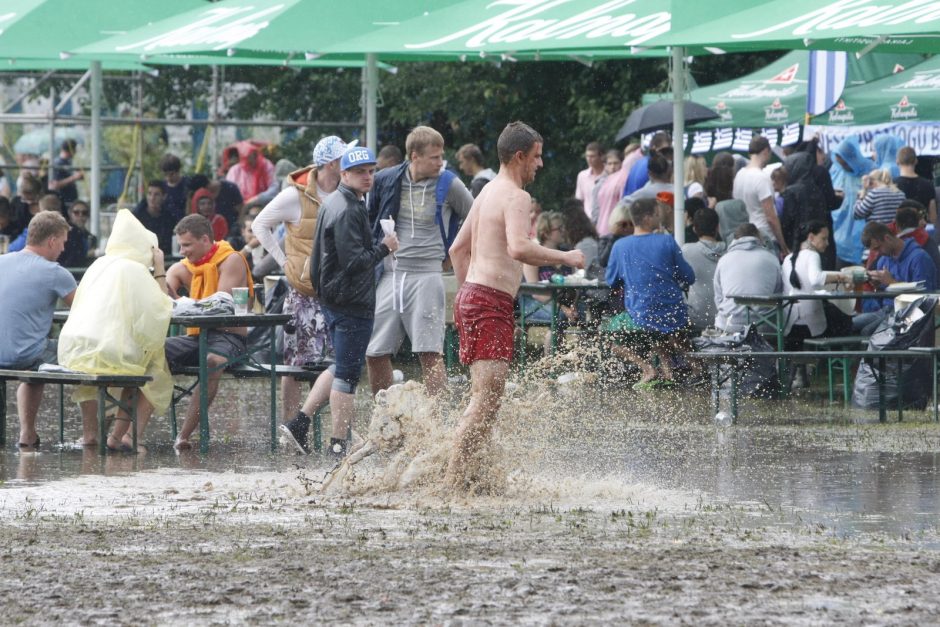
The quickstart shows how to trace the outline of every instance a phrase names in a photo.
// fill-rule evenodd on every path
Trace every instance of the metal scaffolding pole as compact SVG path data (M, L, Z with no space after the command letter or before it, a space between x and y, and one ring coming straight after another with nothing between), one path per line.
M374 151L377 151L377 111L378 89L379 80L378 75L377 59L375 54L367 54L365 71L366 93L365 103L366 119L366 145Z
M50 101L49 128L50 133L49 138L49 163L51 168L57 154L55 137L56 117L57 108L56 107L56 88L51 86L49 95Z
M210 125L206 128L206 132L210 133L209 142L211 172L213 176L218 170L219 162L218 130L217 125L219 114L220 70L219 66L212 65L212 100L209 113Z
M684 48L680 46L672 48L672 85L674 101L673 114L673 146L675 156L673 164L674 188L674 238L681 247L685 242L684 161L683 137L684 133L685 69Z
M144 138L143 127L140 127L140 134L137 144L137 153L136 157L138 162L138 199L143 197L146 191L146 187L147 183L145 179L144 164ZM138 81L136 93L137 99L137 110L140 118L144 118L143 80Z
M324 127L361 128L361 122L325 121L315 121L307 122L291 120L221 120L217 123L221 126L256 127L311 128ZM107 117L101 116L100 123L107 125L133 125L140 124L146 126L203 126L211 124L211 120L160 118L121 117ZM0 123L39 124L45 124L49 122L48 115L36 114L7 114L0 114ZM88 116L57 116L58 125L90 125L93 119Z
M92 232L96 237L100 237L100 195L102 179L101 175L102 153L102 141L101 128L102 118L101 114L102 100L102 70L100 61L91 61L91 146L92 150L91 163L90 189L89 193L91 206L91 224Z

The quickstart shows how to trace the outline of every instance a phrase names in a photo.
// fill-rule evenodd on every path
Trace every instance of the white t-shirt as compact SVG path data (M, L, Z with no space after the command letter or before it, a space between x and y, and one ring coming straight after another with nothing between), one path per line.
M773 198L773 188L770 176L759 168L749 166L742 169L736 174L733 185L733 198L741 200L745 203L749 218L749 222L753 224L763 233L772 235L772 231L761 204L764 199Z
M287 260L286 256L278 242L275 230L280 223L298 224L302 217L302 210L298 190L291 185L281 190L262 210L252 223L252 231L258 239L262 247L272 255L282 268ZM321 201L329 195L317 186L317 193Z
M693 180L686 188L686 195L687 199L698 196L703 198L704 194L704 189L701 183Z

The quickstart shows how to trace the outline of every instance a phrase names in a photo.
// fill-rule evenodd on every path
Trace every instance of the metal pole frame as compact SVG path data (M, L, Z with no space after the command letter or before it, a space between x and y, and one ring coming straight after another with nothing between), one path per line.
M102 179L101 166L103 153L102 148L102 135L101 131L102 121L101 111L102 105L102 69L100 61L92 61L90 66L91 78L91 146L92 152L89 191L89 198L91 206L91 223L92 233L100 240L100 222L101 200L100 195Z
M674 237L678 245L682 246L685 242L684 173L684 154L683 139L684 131L685 71L684 47L678 46L672 49L671 66L671 78L674 104L673 111L673 143L674 157L673 166L674 200Z

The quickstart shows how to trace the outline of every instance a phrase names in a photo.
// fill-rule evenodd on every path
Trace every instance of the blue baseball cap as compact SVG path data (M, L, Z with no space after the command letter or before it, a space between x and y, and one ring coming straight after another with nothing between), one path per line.
M370 148L356 146L346 150L343 155L340 162L340 167L341 171L345 171L351 168L363 165L372 165L376 164L376 159Z

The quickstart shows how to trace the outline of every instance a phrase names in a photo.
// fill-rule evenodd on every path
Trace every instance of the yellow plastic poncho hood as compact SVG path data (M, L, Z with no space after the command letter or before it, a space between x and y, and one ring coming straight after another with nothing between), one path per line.
M73 301L68 319L61 332L58 348L59 363L72 370L100 374L150 375L154 380L142 388L143 393L159 413L168 406L172 391L172 380L165 361L164 345L172 309L172 301L150 274L149 267L152 263L152 248L157 247L157 236L143 226L127 209L118 212L106 248L106 254L91 265L80 282ZM75 398L80 401L95 397L84 390L76 393Z

